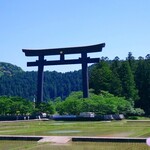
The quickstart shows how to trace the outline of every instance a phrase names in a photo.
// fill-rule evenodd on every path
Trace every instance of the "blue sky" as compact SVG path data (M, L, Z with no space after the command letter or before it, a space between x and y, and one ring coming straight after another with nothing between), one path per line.
M114 59L115 55L121 59L125 59L130 51L136 59L140 56L146 57L145 56L150 53L150 0L79 0L7 0L0 0L0 21L1 19L0 28L0 62L8 62L19 66L26 71L37 70L37 67L26 67L27 61L35 61L37 58L26 57L22 51L23 48L39 49L40 48L52 48L76 46L83 46L101 43L106 43L106 46L101 53L90 54L91 57L99 57L106 56L110 59ZM54 66L46 67L45 70L55 70L59 72L63 72L77 70L81 68L80 65L69 65L65 66Z

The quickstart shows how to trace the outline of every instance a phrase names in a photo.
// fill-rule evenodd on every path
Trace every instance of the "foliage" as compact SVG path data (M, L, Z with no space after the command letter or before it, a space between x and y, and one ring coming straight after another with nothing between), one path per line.
M150 55L147 55L144 59L143 57L139 57L137 61L135 59L131 52L130 52L126 60L121 60L117 57L112 61L107 60L109 59L101 59L100 63L96 65L91 69L90 78L90 88L93 88L95 93L97 94L103 90L107 91L117 96L125 97L134 107L135 104L135 106L144 110L146 115L150 115L150 108L149 110L150 104Z
M71 93L69 92L81 90L81 85L82 87L81 80L81 75L80 71L77 71L65 73L58 73L54 71L52 72L46 71L44 74L44 101L46 101L50 99L53 99L60 96L63 99ZM30 99L32 102L35 97L37 89L37 72L33 71L29 72L25 72L17 73L13 76L1 76L0 79L0 94L1 96L5 95L10 96L19 96L28 99Z
M63 114L67 114L78 115L82 112L95 112L95 113L100 115L109 114L121 114L119 113L128 114L132 114L132 109L134 109L131 104L131 103L126 100L122 97L118 97L111 94L107 92L103 91L98 95L91 93L89 98L82 98L82 92L74 92L69 95L70 96L66 98L65 101L60 102L56 104L56 109L58 113Z
M11 76L16 74L17 73L23 72L23 71L20 67L13 65L9 63L0 62L0 76L6 75Z
M101 63L100 63L96 65L95 66L93 69L91 73L90 80L90 86L94 89L96 94L97 94L102 90L110 91L110 87L111 85L110 83L112 79L112 71L111 71L109 66L108 63L103 60L102 59Z
M40 103L40 104L36 111L43 113L42 112L49 114L54 114L55 110L55 108L53 104L54 103L50 101L46 103L47 102L44 102Z
M145 110L146 114L149 115L150 113L150 108L149 110L150 106L150 58L148 54L147 57L145 59L140 57L139 62L138 60L138 65L135 76L136 84L139 91L139 94L140 100L136 103L138 107L139 107Z
M132 102L136 100L138 100L139 96L138 98L138 92L135 85L134 77L132 73L131 69L128 62L124 61L126 62L123 62L120 68L120 69L119 73L122 85L122 95L124 96Z
M3 115L10 115L8 114L15 115L22 115L31 114L33 110L33 106L32 102L31 102L19 97L11 97L3 96L1 97L0 98L0 114Z
M119 57L115 57L114 60L110 60L106 57L102 57L100 63L93 65L89 67L89 78L90 88L94 89L94 91L97 95L103 91L107 91L117 97L125 97L132 105L134 107L140 108L144 110L146 115L150 115L150 57L149 53L145 58L140 57L136 60L130 51L126 59L127 60L119 60ZM37 72L34 71L30 72L25 72L20 68L16 66L6 63L0 63L0 95L3 96L5 95L9 97L19 96L32 101L36 99L37 83ZM82 82L81 71L77 71L64 73L59 73L55 71L52 72L46 71L44 73L44 101L53 100L59 96L63 101L72 91L78 91L82 89ZM59 107L60 114L63 113L65 108L62 105L61 101L58 101L56 107L56 111ZM87 105L89 104L85 104L84 109ZM95 106L91 106L91 109ZM1 107L4 105L3 103Z

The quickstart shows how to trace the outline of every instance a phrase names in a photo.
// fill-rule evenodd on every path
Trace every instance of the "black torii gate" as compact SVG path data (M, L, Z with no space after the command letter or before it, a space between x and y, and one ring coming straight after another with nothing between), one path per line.
M37 60L34 62L27 62L27 66L38 66L38 75L37 94L37 104L43 102L43 78L44 72L43 74L44 66L49 65L56 65L75 64L82 64L82 81L83 93L83 97L86 98L88 97L88 90L89 86L88 81L88 68L87 64L90 63L95 63L99 62L100 59L98 58L93 58L87 57L87 53L100 52L101 52L103 47L105 47L105 43L101 43L101 44L87 46L79 47L58 48L52 49L42 49L36 50L26 49L22 49L26 56L38 56L38 60ZM49 55L60 55L60 60L54 60L48 61L44 59L44 56L48 56ZM67 54L81 54L81 58L75 59L65 59L65 55Z

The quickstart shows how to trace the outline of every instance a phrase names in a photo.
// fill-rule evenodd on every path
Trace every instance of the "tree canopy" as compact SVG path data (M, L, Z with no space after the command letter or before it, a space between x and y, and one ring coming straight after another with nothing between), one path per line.
M133 115L137 114L138 110L140 113L141 111L143 115L144 113L141 109L137 108L135 109L132 104L123 97L114 96L114 95L109 93L105 91L100 91L102 92L98 95L97 95L91 92L89 98L82 98L82 92L74 92L69 95L65 100L66 101L57 101L55 104L57 112L60 114L78 115L82 112L93 112L98 115L114 114L118 114Z
M126 60L120 60L119 57L115 57L113 61L106 57L102 57L99 63L93 65L89 67L89 78L90 88L94 89L94 93L97 95L103 91L106 91L118 97L125 97L126 100L130 102L133 106L144 109L146 115L150 115L150 108L149 110L150 104L150 53L145 58L140 56L137 60L131 53L131 51L126 58ZM37 82L37 72L33 71L29 72L25 72L20 68L7 63L0 63L0 96L13 97L21 97L31 101L36 100ZM54 101L58 97L63 100L73 91L78 91L82 90L82 83L81 70L77 71L64 73L59 73L55 71L51 72L46 70L44 73L44 102ZM61 106L59 102L57 108ZM63 111L63 107L60 109Z

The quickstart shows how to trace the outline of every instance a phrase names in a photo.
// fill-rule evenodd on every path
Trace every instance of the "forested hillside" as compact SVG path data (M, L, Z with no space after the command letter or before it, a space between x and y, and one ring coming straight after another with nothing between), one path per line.
M145 113L149 115L150 113L150 57L149 53L145 58L140 57L136 60L132 54L133 53L129 53L126 60L121 60L116 56L114 60L110 60L107 58L102 57L100 63L97 64L90 67L89 74L90 88L94 89L94 93L97 94L101 93L101 91L106 91L117 96L125 97L127 101L134 105L138 108L144 109ZM0 63L0 94L1 96L5 95L10 96L19 96L28 99L32 101L36 95L37 73L33 71L31 72L25 72L20 68L6 63ZM82 82L81 71L77 71L64 73L59 73L54 71L52 72L46 71L44 74L44 100L47 101L51 99L55 99L57 97L61 97L63 100L67 96L73 91L78 91L82 89Z
M6 75L11 76L17 73L23 72L23 71L20 67L13 65L9 63L0 62L0 76Z
M64 73L58 73L54 71L52 72L47 71L45 72L44 73L44 99L45 101L56 98L56 97L60 97L63 99L67 96L73 91L77 91L81 90L82 83L81 82L81 71L77 71ZM35 97L36 96L37 84L37 72L33 71L29 72L22 72L24 71L16 73L15 74L10 76L9 74L5 75L2 75L0 78L0 95L15 96L19 96L28 99L32 101Z

